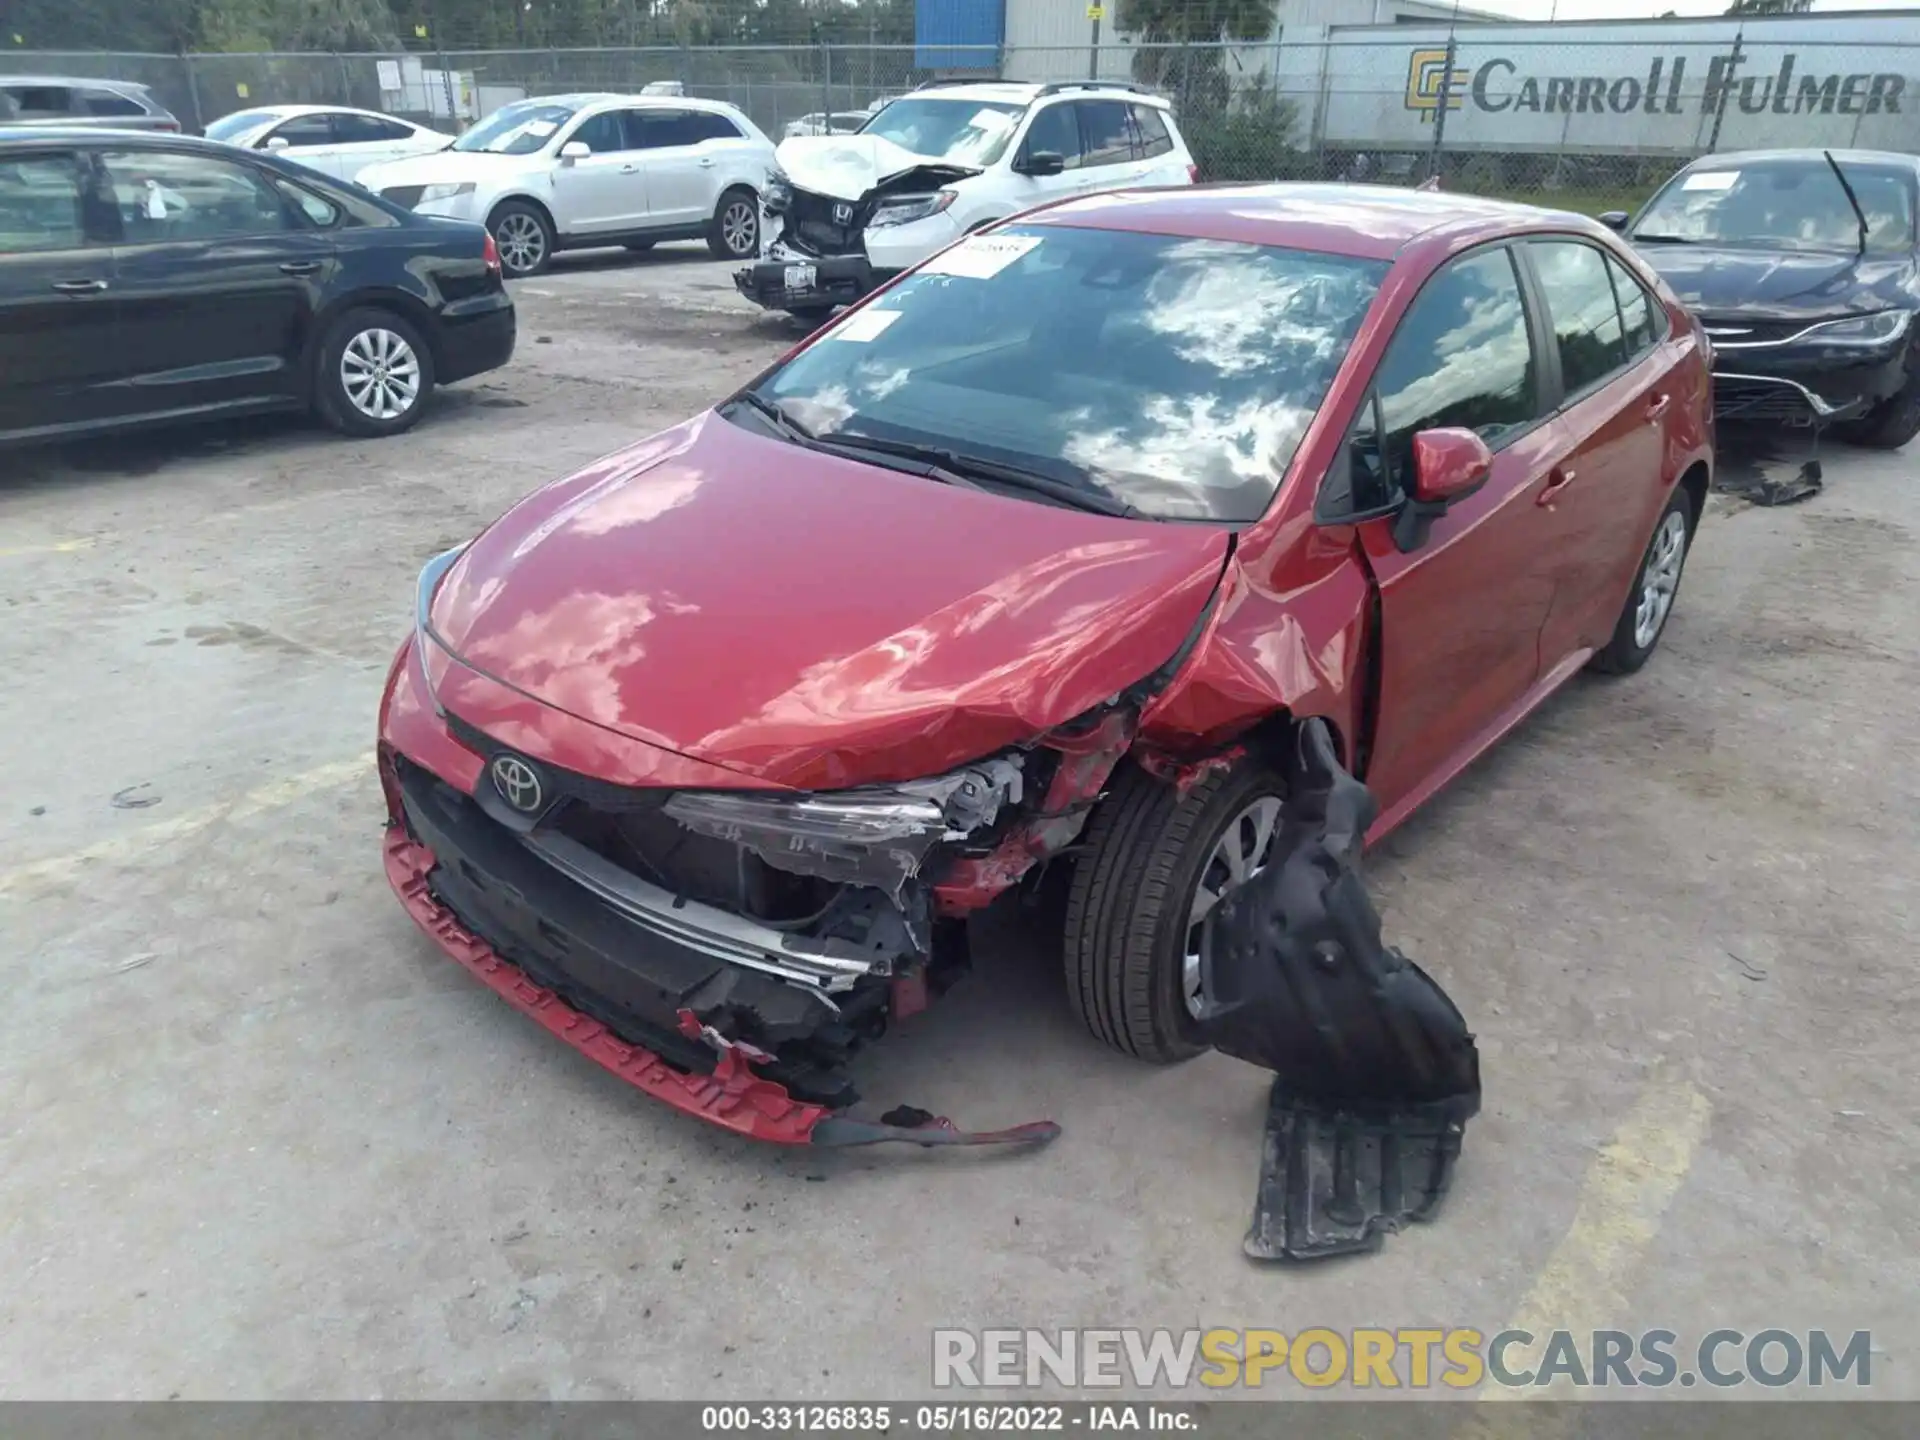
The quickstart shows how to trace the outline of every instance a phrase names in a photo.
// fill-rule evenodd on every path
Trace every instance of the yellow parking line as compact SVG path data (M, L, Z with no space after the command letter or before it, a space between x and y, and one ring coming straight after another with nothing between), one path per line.
M1619 1324L1629 1312L1627 1294L1706 1133L1712 1104L1689 1080L1665 1071L1646 1084L1634 1106L1587 1171L1572 1224L1522 1300L1506 1328L1524 1330L1536 1337L1533 1345L1509 1345L1504 1356L1509 1371L1535 1370L1553 1330L1573 1331L1582 1355L1588 1353L1587 1333ZM1463 1440L1491 1440L1525 1436L1529 1440L1572 1429L1575 1416L1569 1412L1546 1415L1530 1410L1525 1418L1515 1415L1497 1420L1483 1412L1456 1434ZM1488 1381L1479 1398L1487 1400L1562 1398L1566 1389L1558 1384L1532 1389L1507 1389Z
M92 537L83 537L42 545L0 548L0 559L40 554L69 553L92 548L96 542Z
M240 820L283 808L313 793L375 776L371 755L332 763L275 780L231 800L192 811L108 837L74 851L0 871L0 896L39 889L69 880L91 866L143 854L224 821Z

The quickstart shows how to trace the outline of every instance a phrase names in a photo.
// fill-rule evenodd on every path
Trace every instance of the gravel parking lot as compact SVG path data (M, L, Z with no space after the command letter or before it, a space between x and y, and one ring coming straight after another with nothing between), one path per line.
M703 406L774 358L800 332L743 304L702 248L673 245L646 256L583 256L519 287L521 346L512 366L446 393L412 434L358 445L279 420L0 458L0 922L9 995L0 1022L0 1386L6 1397L913 1397L929 1391L932 1327L1432 1325L1872 1330L1874 1395L1920 1397L1913 1355L1920 1263L1907 1243L1920 1145L1920 1070L1912 1064L1914 898L1920 891L1915 456L1828 450L1826 492L1790 509L1715 497L1662 652L1637 678L1578 681L1383 848L1371 867L1390 937L1442 980L1480 1034L1486 1091L1446 1213L1370 1258L1306 1270L1259 1269L1241 1257L1267 1089L1261 1073L1218 1057L1157 1071L1109 1054L1072 1020L1054 956L1014 913L981 922L975 975L863 1060L864 1093L987 1127L1052 1116L1064 1137L1031 1155L758 1149L668 1112L555 1043L447 962L395 905L379 868L373 710L423 559L470 534L526 490Z

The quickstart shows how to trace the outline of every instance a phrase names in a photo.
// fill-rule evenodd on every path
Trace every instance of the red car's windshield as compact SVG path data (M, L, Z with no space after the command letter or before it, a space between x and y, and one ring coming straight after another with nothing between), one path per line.
M824 440L866 437L972 456L1095 490L1152 518L1249 522L1264 513L1389 266L1384 262L1244 243L1060 226L1026 226L966 239L841 323L757 386L757 395Z

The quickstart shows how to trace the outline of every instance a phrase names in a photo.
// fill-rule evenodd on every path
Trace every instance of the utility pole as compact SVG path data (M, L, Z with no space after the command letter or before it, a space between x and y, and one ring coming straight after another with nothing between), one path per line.
M1427 179L1438 177L1446 123L1451 100L1453 79L1456 66L1456 31L1461 0L1455 0L1452 17L1449 24L1443 70L1438 89L1434 121L1435 128L1427 175Z
M427 0L423 7L431 39L434 46L441 73L446 105L448 124L457 126L453 79L449 69L441 35L431 0Z
M1456 54L1455 36L1450 32L1448 36L1443 71L1439 84L1434 119L1434 134L1428 166L1428 177L1438 176L1452 85Z
M1100 0L1096 0L1088 5L1087 11L1091 22L1088 79L1095 82L1099 79L1098 64L1101 24L1104 7Z

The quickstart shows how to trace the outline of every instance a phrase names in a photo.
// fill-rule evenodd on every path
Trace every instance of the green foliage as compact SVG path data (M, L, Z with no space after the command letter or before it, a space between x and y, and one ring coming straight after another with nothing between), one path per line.
M1808 12L1811 8L1812 0L1732 0L1725 14L1732 16L1759 16L1800 14Z
M1137 44L1132 66L1135 78L1185 105L1219 112L1227 109L1234 91L1228 73L1226 42L1254 43L1265 40L1272 32L1276 16L1271 0L1122 0L1117 13L1117 27Z
M1295 178L1305 159L1290 143L1298 117L1297 105L1273 93L1265 76L1259 76L1223 108L1179 113L1179 122L1203 181L1258 181Z
M1116 16L1118 30L1140 42L1151 44L1178 44L1183 42L1260 41L1269 38L1275 23L1275 8L1271 0L1121 0Z

